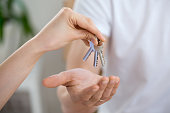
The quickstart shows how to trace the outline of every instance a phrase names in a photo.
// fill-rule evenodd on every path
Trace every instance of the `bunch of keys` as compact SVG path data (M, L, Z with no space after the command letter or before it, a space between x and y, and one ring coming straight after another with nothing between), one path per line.
M100 60L103 67L105 63L103 52L103 42L101 45L95 46L90 40L90 47L83 59L83 61L86 61L93 51L94 53L94 62L93 66L96 67L97 67L98 63L98 55L100 58ZM97 37L98 43L99 45L100 41Z

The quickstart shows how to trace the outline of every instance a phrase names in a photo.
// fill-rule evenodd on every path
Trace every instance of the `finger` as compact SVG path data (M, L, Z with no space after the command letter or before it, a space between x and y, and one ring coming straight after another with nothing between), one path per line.
M112 89L110 93L110 97L109 95L106 99L100 99L103 100L105 101L99 101L94 105L97 106L98 106L110 100L113 96L113 94L114 96L116 92L120 82L120 78L118 77L111 76L112 81L114 78L114 83L115 83L113 88L112 86ZM113 77L113 78L112 79L112 77ZM110 81L109 80L109 82L110 82Z
M87 103L89 106L95 105L94 104L98 101L99 101L102 96L103 93L109 81L109 79L107 77L103 77L100 82L99 85L100 88L99 89L96 93L97 94L93 95Z
M101 98L101 100L104 100L108 98L109 97L110 97L112 90L114 87L116 80L117 79L113 76L110 76L109 78L109 82L106 88L105 89L105 90Z
M88 101L91 97L93 95L98 91L99 87L98 85L94 85L94 86L89 87L85 89L84 89L80 95L81 99L85 100L83 101Z
M80 35L77 37L79 38L83 39L81 40L92 41L93 43L93 44L97 46L98 44L97 38L94 36L95 35L86 30L80 30L78 31Z
M84 39L81 40L85 43L86 46L89 46L89 41Z
M93 106L98 106L105 103L111 99L113 97L110 97L105 100L103 101L99 101Z
M60 85L63 85L71 81L72 79L71 74L67 71L63 72L62 72L58 74L50 76L50 77L45 78L42 82L42 84L46 87L50 88L54 88Z
M77 23L76 21L77 25L86 30L97 36L101 41L105 41L105 39L102 35L101 33L96 27L92 21L92 20L80 14L76 13L76 17L78 17L76 19Z
M110 95L111 96L115 95L116 92L120 82L120 78L118 77L116 77L116 82L115 80L116 83L112 90L112 91Z

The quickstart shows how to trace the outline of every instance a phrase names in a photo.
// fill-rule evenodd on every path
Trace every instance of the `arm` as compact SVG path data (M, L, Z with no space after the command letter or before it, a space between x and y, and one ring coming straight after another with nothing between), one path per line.
M91 24L89 24L89 20L88 18L84 16L74 12L70 9L66 8L64 8L41 30L39 34L38 34L33 38L29 41L27 42L15 52L6 60L1 64L0 65L0 109L1 109L10 97L29 74L35 64L38 60L45 52L55 50L60 48L64 46L74 40L82 39L85 42L89 41L87 40L91 40L96 44L98 43L97 42L94 36L94 34L100 38L101 40L105 40L104 39L101 34L95 26Z
M30 72L33 67L43 53L43 50L41 49L36 41L32 41L32 40L28 42L19 49L5 61L0 65L0 101L0 110L19 86L24 80Z

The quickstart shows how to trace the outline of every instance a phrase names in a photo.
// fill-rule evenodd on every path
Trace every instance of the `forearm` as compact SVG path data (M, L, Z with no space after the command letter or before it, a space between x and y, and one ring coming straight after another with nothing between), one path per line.
M74 103L71 99L68 93L66 88L63 86L59 86L57 91L59 99L61 103L61 106L63 113L94 113L96 111L97 107L89 107L85 106L80 103Z
M0 93L0 109L1 109L15 91L28 75L32 69L35 64L43 53L39 47L38 42L37 44L35 40L31 40L29 41L21 47L15 52L5 61L1 64L0 65Z

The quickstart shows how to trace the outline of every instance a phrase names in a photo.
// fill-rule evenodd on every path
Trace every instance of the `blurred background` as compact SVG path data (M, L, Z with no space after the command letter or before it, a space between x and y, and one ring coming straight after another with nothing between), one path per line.
M7 57L24 43L40 31L57 13L63 6L72 7L74 0L0 0L0 62L7 58ZM56 95L56 88L50 89L43 87L41 83L42 79L53 74L55 74L65 70L64 53L69 47L55 51L49 52L42 56L41 58L35 66L33 70L28 77L18 89L5 106L0 112L1 113L62 113L59 102Z

